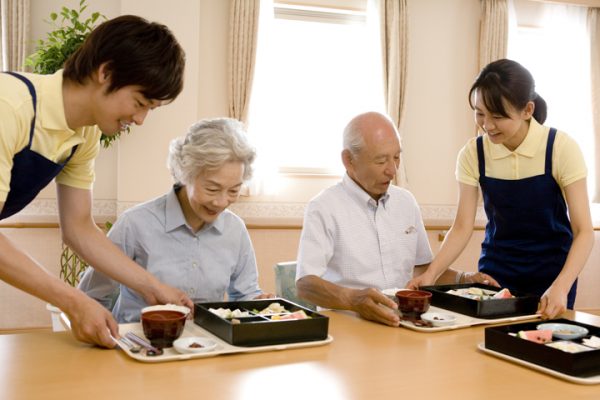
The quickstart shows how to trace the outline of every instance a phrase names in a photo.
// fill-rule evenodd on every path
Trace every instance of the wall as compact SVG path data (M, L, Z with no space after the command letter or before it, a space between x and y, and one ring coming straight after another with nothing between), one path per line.
M170 1L150 0L142 2L131 0L88 0L90 11L100 11L108 17L131 13L164 23L172 29L186 51L187 59L184 91L174 103L151 112L143 126L136 127L109 150L102 150L98 163L94 195L95 203L102 213L118 213L134 204L162 194L172 181L164 164L170 139L185 133L187 127L200 118L222 116L228 113L227 57L229 1L222 0ZM409 187L423 207L454 206L458 194L454 178L455 157L459 149L474 132L471 114L466 99L468 88L476 73L479 18L479 0L408 0L409 28L407 101L402 130L405 166L409 180ZM294 217L296 224L301 220L303 204L322 189L334 183L338 178L308 178L304 176L283 176L283 188L275 195L246 198L237 210L244 218L267 217L273 214L273 204L277 204L282 217ZM73 8L78 4L77 0L32 1L32 39L44 37L48 25L42 22L51 11L59 10L63 4ZM48 209L55 198L54 187L48 187L37 200L48 200L43 207L33 205L23 215L53 214Z
M296 260L297 248L300 236L300 229L296 228L250 228L250 234L256 253L259 272L259 284L264 291L274 293L275 289L274 265L278 262ZM26 294L0 281L0 330L50 326L50 315L44 302ZM59 271L60 245L60 237L58 229L43 228L39 229L4 229L0 228L0 232L10 237L15 243L48 269L50 273L58 275ZM600 248L596 246L580 276L577 301L574 307L579 310L600 310L600 299L597 294L597 289L600 285L600 274L596 267L600 262ZM476 271L481 242L483 238L483 230L475 231L467 247L453 266L466 271ZM436 253L441 243L440 236L444 232L438 229L429 229L428 233L433 252ZM596 231L596 242L600 241L600 232Z

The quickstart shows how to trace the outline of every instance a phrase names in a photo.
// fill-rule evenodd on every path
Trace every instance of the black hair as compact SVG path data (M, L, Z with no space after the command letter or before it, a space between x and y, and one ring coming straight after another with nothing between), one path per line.
M486 108L492 113L504 116L509 117L504 104L503 98L517 110L523 110L529 101L533 101L535 105L534 109L533 116L540 124L545 122L547 115L547 106L545 100L536 93L534 80L531 74L527 69L517 62L509 59L500 59L489 64L483 68L473 84L469 92L469 105L474 109L473 99L474 93L478 90L482 97L483 102Z
M65 62L63 74L63 78L82 84L102 65L106 63L106 72L110 78L109 93L130 85L138 85L142 88L141 93L149 100L174 100L182 90L185 59L185 53L170 30L164 25L148 21L138 16L125 15L107 21L95 28L88 36L83 43Z

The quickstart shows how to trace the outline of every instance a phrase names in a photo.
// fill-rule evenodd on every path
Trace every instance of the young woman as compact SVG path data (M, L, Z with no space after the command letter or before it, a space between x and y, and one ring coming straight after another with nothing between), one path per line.
M16 73L0 73L0 193L0 220L18 213L51 181L56 177L61 232L65 243L84 259L112 277L135 288L150 303L174 303L192 306L191 300L180 290L167 286L133 262L114 246L96 226L92 217L92 185L94 178L94 162L99 150L101 133L114 135L131 124L141 125L149 111L175 99L182 90L185 54L173 34L166 26L131 15L124 15L105 22L92 31L82 45L66 62L64 68L51 75ZM118 336L118 325L107 311L82 293L48 273L34 260L12 244L8 238L0 233L0 279L62 309L70 318L76 339L108 347L115 347L110 335Z
M176 184L167 194L127 210L109 231L109 238L132 259L163 282L184 291L194 302L223 301L225 293L231 301L272 297L259 289L255 255L245 223L227 208L238 199L243 182L251 177L255 152L246 139L242 123L228 118L201 121L193 125L185 136L171 141L168 164ZM80 289L112 311L118 322L122 323L139 321L141 309L149 304L135 291L110 279L100 272L90 268L85 273L79 285ZM116 302L112 307L116 292Z
M564 133L542 125L546 118L546 103L536 92L533 78L528 70L515 61L503 59L488 64L479 74L469 92L469 102L475 114L475 119L481 135L470 140L459 154L456 172L460 187L460 194L457 215L439 252L424 274L408 283L412 287L430 284L455 260L465 247L472 233L477 207L479 186L482 191L484 206L488 219L478 270L494 277L501 286L516 291L541 295L539 312L545 317L552 319L574 305L576 293L576 280L586 261L593 245L593 234L586 183L587 170L580 150L576 143Z

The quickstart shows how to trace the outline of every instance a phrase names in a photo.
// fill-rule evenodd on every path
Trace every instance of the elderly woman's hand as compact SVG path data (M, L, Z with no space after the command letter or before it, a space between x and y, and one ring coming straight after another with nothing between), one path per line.
M461 282L468 283L478 283L499 287L501 286L498 283L494 278L487 274L480 272L465 272L462 277Z
M255 297L254 299L258 300L261 299L266 299L275 298L276 296L274 294L270 293L261 293L261 294Z

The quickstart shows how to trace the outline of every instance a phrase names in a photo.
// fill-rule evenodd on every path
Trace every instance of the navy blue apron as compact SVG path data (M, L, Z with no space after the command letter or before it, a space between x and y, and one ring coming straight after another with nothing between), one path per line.
M34 115L31 122L29 142L27 146L13 157L13 166L11 171L10 190L0 215L0 220L11 216L20 211L32 201L42 189L50 183L62 170L66 164L71 158L76 150L77 146L73 148L68 158L62 163L56 163L31 150L31 146L35 129L36 109L37 99L35 89L30 81L23 76L12 72L5 72L24 82L27 86L32 97Z
M479 270L493 276L502 287L506 287L513 291L535 294L541 296L553 282L562 270L572 243L573 237L569 219L567 215L567 207L560 188L552 175L552 151L557 129L552 128L549 133L546 149L544 174L517 180L508 180L486 177L482 136L477 138L477 148L481 190L483 195L485 211L488 218L479 264ZM569 290L567 307L572 309L575 301L577 280Z

